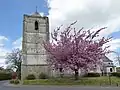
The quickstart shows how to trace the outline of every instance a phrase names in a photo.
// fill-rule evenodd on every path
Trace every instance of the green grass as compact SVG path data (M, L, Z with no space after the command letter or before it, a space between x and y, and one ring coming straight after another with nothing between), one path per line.
M97 86L104 85L110 85L109 78L110 77L95 77L93 78L81 78L78 80L71 79L67 78L61 78L63 79L57 78L51 79L47 79L33 80L24 80L24 83L22 84L27 85L93 85ZM111 77L111 85L118 85L116 84L120 85L120 78L115 77Z

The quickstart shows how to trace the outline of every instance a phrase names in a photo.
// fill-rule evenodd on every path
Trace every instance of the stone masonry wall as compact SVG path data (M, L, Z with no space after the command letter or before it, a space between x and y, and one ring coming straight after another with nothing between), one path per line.
M21 68L22 68L21 73L22 71L22 76L21 77L23 81L29 74L34 74L36 77L37 79L39 76L41 72L42 74L42 72L48 75L50 75L50 70L47 65L22 65Z

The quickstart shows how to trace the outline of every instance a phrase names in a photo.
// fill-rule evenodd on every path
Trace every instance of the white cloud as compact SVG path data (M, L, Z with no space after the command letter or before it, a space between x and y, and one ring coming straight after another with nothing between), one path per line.
M0 41L7 40L8 40L8 38L4 36L0 36Z
M116 32L120 31L120 9L119 4L120 6L120 0L47 0L48 2L49 12L49 16L48 14L50 21L50 31L51 31L57 27L63 24L63 25L67 25L77 20L78 21L75 25L76 28L82 28L80 27L90 28L94 27L95 28L105 27L107 26L108 28L102 31L101 30L100 37L104 36L106 37L115 32ZM117 39L114 39L106 45L111 45L110 50L118 50L116 49L120 48L120 38L115 38ZM113 59L113 56L116 56L112 54L111 57L112 55L111 59Z
M12 43L13 46L13 50L15 48L16 49L17 48L22 49L22 37L19 38Z
M44 12L40 12L40 15L43 16L44 16Z
M117 58L119 54L120 57L120 51L119 53L118 48L120 48L120 39L113 39L112 41L107 43L106 45L110 45L109 51L110 50L115 52L113 52L106 55L109 57L113 62L114 60L114 64L118 66L119 66L118 58Z
M48 7L50 8L49 10L49 14L51 29L53 29L57 26L61 25L62 24L68 24L76 20L78 20L78 24L76 25L78 28L83 27L88 28L95 27L99 25L100 27L102 26L106 26L109 28L102 32L102 34L107 35L112 34L110 33L116 32L120 29L118 29L120 26L120 11L119 13L120 7L119 8L120 1L118 0L48 0Z
M5 59L6 55L9 51L5 46L5 42L8 41L8 38L4 36L0 36L0 66L6 65L5 64Z
M5 60L6 56L6 54L11 52L13 50L11 49L16 49L17 48L22 49L22 37L14 41L12 44L13 45L12 48L8 49L7 48L5 44L6 40L7 42L8 40L9 39L4 36L0 36L0 66L2 66L6 67L5 62L6 58Z
M0 47L4 47L4 42L9 40L8 39L8 38L4 36L0 36Z
M11 52L13 50L11 49L16 49L17 48L22 49L22 37L14 41L12 44L13 45L12 48L8 49L7 48L5 44L6 40L7 42L8 40L9 39L4 36L0 36L0 66L2 66L6 67L5 60L6 60L5 57L6 59L6 54Z
M120 49L120 37L119 39L115 39L108 43L106 44L111 46L110 47L109 49L114 51L118 49L119 47Z

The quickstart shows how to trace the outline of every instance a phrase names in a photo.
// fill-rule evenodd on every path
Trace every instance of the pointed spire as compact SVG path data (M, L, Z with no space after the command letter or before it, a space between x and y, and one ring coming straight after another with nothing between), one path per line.
M40 16L39 12L38 11L38 7L36 5L36 11L31 15L36 16Z
M37 7L36 5L36 10L35 14L38 15L39 15L38 10L37 12Z

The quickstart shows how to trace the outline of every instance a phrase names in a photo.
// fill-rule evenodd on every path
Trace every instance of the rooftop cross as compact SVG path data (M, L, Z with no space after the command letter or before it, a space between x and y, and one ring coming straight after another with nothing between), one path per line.
M36 6L36 11L31 15L36 16L40 16L40 15L37 9L39 8Z

